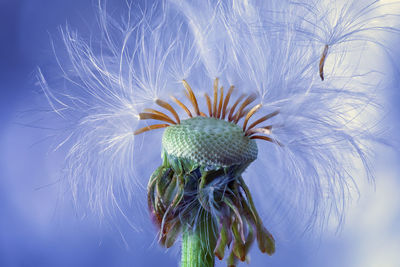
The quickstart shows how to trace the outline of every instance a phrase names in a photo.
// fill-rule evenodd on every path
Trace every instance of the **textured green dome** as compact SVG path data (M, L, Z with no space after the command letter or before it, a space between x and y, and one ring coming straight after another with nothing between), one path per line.
M258 151L256 142L245 135L241 127L233 123L213 118L203 117L195 117L183 121L179 124L169 126L164 132L162 140L163 147L167 154L180 158L190 159L204 166L208 165L221 167L225 167L242 164L249 163L256 159Z

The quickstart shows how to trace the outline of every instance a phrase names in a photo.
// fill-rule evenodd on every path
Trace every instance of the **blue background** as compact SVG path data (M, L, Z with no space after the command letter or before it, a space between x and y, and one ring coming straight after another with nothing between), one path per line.
M127 226L114 226L111 222L101 223L91 216L85 217L78 216L67 196L61 200L60 195L69 194L60 190L55 173L60 167L60 155L50 153L45 129L30 127L35 124L35 119L25 122L36 102L40 97L35 72L37 66L45 67L54 62L49 36L58 36L57 28L68 21L72 28L78 28L83 35L95 22L95 13L92 1L30 0L0 0L0 266L138 266L177 266L178 247L166 252L157 245L152 227L136 234ZM375 167L377 175L376 187L360 180L360 198L350 207L346 224L337 235L332 231L322 234L320 239L299 238L292 240L281 240L273 257L266 256L253 249L251 266L364 266L391 267L400 266L400 215L399 155L395 149L378 146ZM399 123L398 110L399 70L390 66L393 76L393 91L387 96L393 106L387 118L395 133ZM387 45L395 50L398 40L391 40Z

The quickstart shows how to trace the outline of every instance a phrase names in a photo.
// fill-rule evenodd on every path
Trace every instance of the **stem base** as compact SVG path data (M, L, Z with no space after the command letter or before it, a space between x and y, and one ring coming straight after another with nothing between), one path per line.
M214 223L212 221L211 216L207 213L206 215L201 217L198 221L197 227L194 230L186 228L182 235L182 250L181 267L214 267L215 259L214 253L214 249L216 245L216 235Z

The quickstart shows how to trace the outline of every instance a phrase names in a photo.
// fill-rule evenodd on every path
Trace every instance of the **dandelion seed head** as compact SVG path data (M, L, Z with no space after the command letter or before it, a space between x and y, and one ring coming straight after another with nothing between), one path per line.
M163 136L163 146L168 154L180 157L189 158L204 165L229 166L255 160L257 156L257 147L255 141L245 136L241 128L235 124L210 118L195 117L182 122L180 125L170 127L165 130Z
M193 107L192 112L176 98L172 98L190 117L182 121L174 108L169 103L158 99L156 104L172 113L171 117L159 110L145 109L146 113L139 113L141 121L151 119L166 122L171 124L154 124L135 131L134 135L161 128L165 128L162 139L162 165L153 172L148 184L148 206L154 222L159 230L159 242L168 248L173 245L178 235L182 232L184 241L186 235L203 231L204 225L209 225L207 230L212 238L204 240L207 251L212 251L220 259L224 258L226 248L231 248L227 261L230 266L236 265L237 260L245 261L250 247L256 238L260 250L271 255L275 249L274 237L263 226L253 202L251 194L241 176L246 169L257 157L258 151L255 139L263 140L281 145L278 141L268 136L273 126L258 127L257 125L277 115L277 111L264 116L253 122L247 127L250 118L259 110L262 105L249 106L257 97L242 95L227 109L234 86L232 86L225 97L223 87L219 88L219 79L215 78L214 83L213 102L207 94L205 95L209 117L200 109L195 93L187 81L183 80L186 95ZM243 117L244 121L241 127L237 124ZM234 237L228 239L228 235Z
M355 176L371 176L371 143L379 139L378 131L384 74L376 71L372 63L364 64L370 57L368 44L384 48L379 38L382 34L396 31L389 22L392 15L380 12L383 5L376 1L348 1L341 6L335 1L201 1L185 2L172 0L143 5L128 4L122 20L108 14L105 2L99 2L99 36L90 40L82 38L67 25L61 31L65 56L58 46L54 48L63 83L52 83L44 72L38 75L45 95L55 113L68 126L60 145L68 148L64 170L72 192L78 203L88 203L89 208L103 215L117 211L126 214L124 204L137 201L150 172L133 166L139 157L153 158L161 152L157 147L138 153L139 134L154 130L154 137L162 141L163 164L153 174L149 184L150 208L158 211L151 216L170 214L153 203L177 204L172 196L182 196L183 205L170 208L182 215L180 220L152 218L159 225L161 240L166 246L173 245L186 218L200 217L189 211L203 209L216 216L222 214L217 208L225 192L232 192L232 178L241 189L239 195L247 203L251 202L245 192L248 185L263 221L279 235L281 229L292 225L305 230L322 229L333 216L341 224L351 191L356 190ZM185 194L179 195L179 167L171 165L178 160L186 174L198 181L208 169L195 170L210 164L224 169L212 168L216 177L203 185L186 183ZM218 150L201 160L192 156L197 148L182 145L196 135L195 140L204 140L203 148ZM241 168L228 169L235 165L222 158L230 148L235 155L249 155L237 161ZM224 212L234 217L236 206L229 203L239 196L232 194L224 203ZM156 193L157 183L162 178L171 185L170 192ZM256 102L240 110L242 103L253 93L257 95ZM219 226L232 227L233 221L216 221L216 232L221 235ZM231 115L229 111L242 94L247 95L239 101ZM157 119L159 123L150 125L140 120ZM139 205L129 213L139 212L144 209ZM221 254L226 243L218 247L216 253ZM223 87L215 87L215 76ZM174 114L164 101L173 106ZM248 117L254 107L257 113ZM217 144L227 143L220 150ZM248 142L248 146L240 146L241 142ZM194 197L200 191L203 198ZM218 135L229 130L229 135ZM167 183L159 185L166 190ZM196 96L191 96L191 86ZM252 126L260 118L259 124Z

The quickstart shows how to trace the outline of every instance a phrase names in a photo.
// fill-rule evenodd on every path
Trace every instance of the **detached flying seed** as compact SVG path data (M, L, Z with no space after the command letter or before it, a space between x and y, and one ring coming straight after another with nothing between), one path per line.
M329 46L327 45L325 45L319 64L319 72L321 80L324 81L324 66L328 51Z

